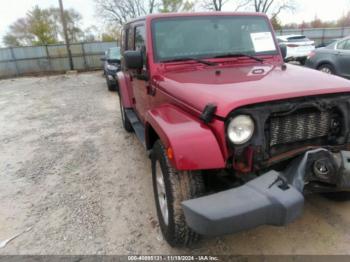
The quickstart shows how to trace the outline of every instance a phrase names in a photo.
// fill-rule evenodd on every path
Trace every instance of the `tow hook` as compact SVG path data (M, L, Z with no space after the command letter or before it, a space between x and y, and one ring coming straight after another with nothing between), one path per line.
M316 177L320 178L322 180L327 180L328 176L329 178L331 168L329 163L329 159L318 159L320 160L316 160L313 165L313 171Z
M304 189L304 186L310 182L321 182L329 185L336 186L337 189L350 189L350 162L349 164L350 155L350 151L342 151L334 153L322 148L309 151L299 158L295 159L290 165L281 175L287 179L288 183L296 187L301 193Z

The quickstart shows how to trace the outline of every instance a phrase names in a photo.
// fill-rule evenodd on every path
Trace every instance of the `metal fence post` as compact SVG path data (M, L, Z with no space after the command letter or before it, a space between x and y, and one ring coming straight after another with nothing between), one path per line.
M85 49L84 43L81 43L82 48L82 52L84 64L84 68L85 70L89 69L89 67L87 63Z
M325 42L325 31L326 31L324 27L322 30L322 42L323 46Z
M52 71L53 71L51 61L50 55L49 54L48 45L45 45L46 55L48 62L49 66L49 70Z
M19 76L20 73L19 70L17 63L16 57L15 56L14 51L12 47L10 47L10 51L12 60L14 63L15 64L16 76Z

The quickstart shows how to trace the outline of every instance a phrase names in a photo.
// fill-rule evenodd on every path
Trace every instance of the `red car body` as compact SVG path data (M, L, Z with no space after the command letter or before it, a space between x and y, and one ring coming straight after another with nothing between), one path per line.
M243 186L208 196L182 202L187 224L197 233L211 235L230 233L264 224L283 225L292 221L301 213L303 202L303 192L306 179L314 183L318 189L328 183L332 184L331 189L348 190L350 178L346 178L350 173L345 164L339 165L336 159L343 159L343 164L349 155L343 151L350 149L350 124L348 110L350 106L350 82L344 79L294 65L284 65L282 49L277 48L275 53L258 54L253 57L245 54L222 57L209 57L202 61L194 59L160 61L155 53L155 33L154 21L200 17L237 17L248 18L257 17L266 22L275 46L278 47L271 24L265 14L215 12L211 13L157 14L134 20L124 26L121 45L122 57L122 71L118 73L119 91L123 124L128 131L133 129L148 151L153 151L156 142L160 140L171 166L162 167L162 171L172 169L184 176L195 171L218 173L222 171L242 181ZM233 144L228 137L228 126L238 114L251 116L255 125L254 133L250 141L240 144ZM169 243L175 239L165 232L167 227L161 223L162 231ZM313 164L317 178L308 175L309 169ZM143 46L138 47L138 42L141 35L144 40ZM288 167L283 174L281 165ZM246 30L243 24L239 30ZM251 181L251 176L258 177ZM134 68L131 64L138 64ZM273 134L272 125L275 129Z
M158 14L145 17L148 50L147 51L148 65L150 78L149 82L136 80L126 71L118 73L121 98L125 108L134 108L146 128L146 147L151 150L154 140L149 136L149 132L156 132L166 146L172 148L174 153L173 165L180 170L224 169L230 153L226 143L224 122L217 120L217 117L224 118L235 109L243 106L271 101L326 94L350 92L350 86L349 81L334 77L330 77L319 72L292 65L288 65L286 70L282 69L283 59L280 53L274 56L261 56L266 60L263 64L245 57L237 58L214 59L221 65L211 67L192 62L154 63L153 46L151 31L151 20L163 17L196 16L207 16L209 13L175 13L173 14ZM209 102L217 105L216 117L212 123L205 125L197 118ZM209 14L219 16L252 16L252 13L219 13ZM155 96L148 95L150 89L155 89ZM262 69L262 73L248 73ZM262 16L268 19L264 14L253 14L257 16ZM220 75L216 74L216 70L220 70Z

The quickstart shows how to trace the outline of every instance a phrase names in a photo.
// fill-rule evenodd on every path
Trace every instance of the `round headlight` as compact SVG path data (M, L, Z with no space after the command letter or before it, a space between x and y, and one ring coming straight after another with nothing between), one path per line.
M249 141L253 135L254 131L254 123L251 117L247 115L238 115L231 120L227 128L227 132L228 136L232 143L239 145L243 144Z

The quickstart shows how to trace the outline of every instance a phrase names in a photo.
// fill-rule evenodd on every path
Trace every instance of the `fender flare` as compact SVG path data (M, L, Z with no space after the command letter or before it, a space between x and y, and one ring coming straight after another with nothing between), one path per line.
M167 149L171 147L173 154L173 158L169 159L173 166L178 170L195 170L218 169L226 168L225 161L218 142L215 136L209 127L191 115L177 107L169 104L166 104L150 110L146 114L146 123L145 127L146 137L146 146L149 150L153 145L150 136L150 129L153 129Z
M130 80L130 79L131 78L121 71L120 70L117 74L117 79L119 86L119 94L121 98L122 103L124 108L131 108L133 104L132 101L132 96L133 98Z

